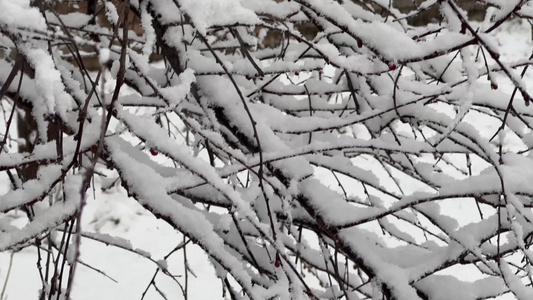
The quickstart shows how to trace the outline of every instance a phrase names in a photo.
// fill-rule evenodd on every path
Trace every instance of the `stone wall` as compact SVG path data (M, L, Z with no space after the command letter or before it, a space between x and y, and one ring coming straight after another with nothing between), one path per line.
M466 11L468 12L468 16L470 20L481 21L484 19L486 8L487 7L478 1L472 0L456 0L456 3ZM432 8L420 13L413 17L408 20L413 25L424 25L430 22L435 22L441 19L441 16L438 7L438 5L434 5ZM424 0L393 0L393 6L397 8L401 11L406 13L415 9L416 8L415 3L417 6L424 2Z
M95 11L99 11L102 9L100 1L87 0L79 2L55 2L55 9L60 15L75 11L79 12L92 14ZM420 26L432 22L438 22L441 18L438 4L433 7L414 16L408 19L410 24ZM484 18L486 8L477 1L473 0L456 0L459 6L466 10L470 19L480 21ZM426 0L392 0L393 6L405 13L413 10ZM264 47L275 47L281 43L282 35L278 32L270 31L263 42ZM318 30L312 23L305 23L299 24L295 27L306 37L312 39L316 34ZM92 70L98 70L100 66L95 55L87 55L84 60L85 66ZM142 35L143 31L140 25L140 20L131 13L129 23L133 31L138 35ZM96 21L105 27L112 27L101 12ZM100 3L95 7L91 10L87 3ZM111 1L120 9L120 1L116 0ZM92 53L91 49L83 49L87 53ZM352 0L356 2L364 2L369 0ZM273 0L279 2L287 0L285 0Z
M422 26L432 22L439 22L442 18L439 9L440 6L437 4L427 10L419 13L409 18L408 21L411 25ZM466 11L470 20L481 21L484 19L486 7L479 2L474 0L456 0L456 3ZM425 0L392 0L392 5L403 13L407 13L416 9ZM296 27L306 38L311 39L315 37L318 31L318 29L311 23L296 24ZM269 31L262 44L266 47L275 47L279 45L282 38L281 33L272 31ZM373 3L368 0L352 0L355 2L362 2ZM380 12L380 8L376 8L376 11ZM386 14L385 10L382 14ZM275 0L279 2L281 0Z

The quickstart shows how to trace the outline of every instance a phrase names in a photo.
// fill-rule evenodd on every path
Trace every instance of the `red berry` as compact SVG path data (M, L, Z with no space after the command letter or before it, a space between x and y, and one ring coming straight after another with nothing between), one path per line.
M280 260L276 259L275 264L274 264L276 268L278 268L282 265L281 264Z
M151 147L150 152L152 156L157 156L158 154L158 153L154 148L153 150Z
M274 266L277 268L279 268L281 265L281 259L279 253L276 253L276 258Z
M295 76L299 76L299 72L297 71L295 71L294 74Z
M398 67L394 64L390 64L392 65L389 65L389 69L392 71L396 70L397 68Z

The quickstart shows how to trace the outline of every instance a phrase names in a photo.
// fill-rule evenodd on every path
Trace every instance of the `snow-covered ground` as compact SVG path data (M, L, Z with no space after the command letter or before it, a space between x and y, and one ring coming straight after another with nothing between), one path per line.
M74 299L140 299L158 268L157 261L162 259L184 241L183 237L164 222L151 215L132 199L128 198L123 189L118 185L104 191L97 189L89 195L88 204L84 211L83 220L84 231L101 233L126 238L131 242L133 248L148 252L153 261L134 253L84 238L81 247L81 261L105 273L109 278L96 271L84 266L79 266L74 287ZM177 251L167 259L169 271L175 275L178 284L159 272L155 284L171 299L183 299L181 288L186 289L190 299L221 299L223 291L220 282L215 276L215 272L203 253L197 246L189 242L183 250ZM36 299L42 284L36 267L38 256L34 246L13 254L9 278L7 278L12 253L0 253L0 284L5 286L4 299ZM504 61L514 61L529 57L533 46L530 25L526 23L511 22L504 25L495 35L496 42L501 46L501 55ZM477 209L473 201L462 201L458 199L443 207L443 214L452 215L465 225L478 215ZM465 120L472 123L482 132L488 136L492 135L500 125L470 113ZM476 270L466 267L462 270L451 269L446 272L465 280L474 280L479 276ZM502 76L496 78L500 89L509 93L512 89L511 83ZM144 299L162 299L151 285ZM6 178L1 178L0 189L4 192L10 186ZM98 170L109 175L105 182L113 179L114 174L104 169ZM532 75L528 71L523 82L532 82ZM101 186L102 178L97 176L95 180L96 186ZM184 255L186 254L189 272L185 272ZM325 174L321 177L327 183L332 179ZM336 186L336 182L331 181L331 186ZM365 168L373 168L369 163ZM413 186L413 193L418 187Z

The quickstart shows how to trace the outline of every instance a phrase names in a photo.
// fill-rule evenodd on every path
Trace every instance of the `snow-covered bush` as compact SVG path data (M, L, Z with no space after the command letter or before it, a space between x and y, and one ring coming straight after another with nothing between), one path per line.
M12 185L0 198L0 252L36 247L40 255L37 263L43 286L40 299L69 299L83 238L91 238L143 255L124 240L86 231L81 224L87 196L93 188L107 188L116 182L148 212L162 219L204 250L228 292L224 296L231 299L482 299L508 294L520 299L533 299L531 266L533 173L533 116L532 99L522 79L532 58L504 62L493 34L504 24L533 18L531 0L482 0L488 7L484 23L468 22L465 12L452 0L426 0L409 14L402 14L387 1L309 0L151 0L89 1L89 12L57 13L56 1L0 0L0 96L5 110L0 169ZM408 24L409 17L437 5L444 21L416 28ZM15 115L20 126L34 124L33 131L16 139ZM90 72L83 62L95 53L100 69ZM172 276L164 261L155 261L163 273ZM137 19L143 30L130 30ZM467 269L472 279L460 278Z

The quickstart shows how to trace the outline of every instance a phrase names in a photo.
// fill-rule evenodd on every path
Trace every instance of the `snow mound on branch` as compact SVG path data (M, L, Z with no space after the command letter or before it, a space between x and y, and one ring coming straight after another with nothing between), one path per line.
M214 25L225 25L238 23L245 24L258 24L260 21L256 14L250 10L242 7L240 3L236 0L180 0L181 7L187 14L190 17L196 28L200 33L205 35L205 29Z
M20 27L38 29L46 29L46 24L44 19L40 13L37 8L30 7L30 0L0 0L0 24L10 25Z
M27 47L24 51L30 63L35 68L35 79L36 85L39 90L44 106L37 109L52 114L56 112L60 114L65 114L66 110L70 108L70 96L65 91L62 81L60 72L55 68L55 64L51 56L47 54L44 50ZM35 106L40 104L34 103Z

